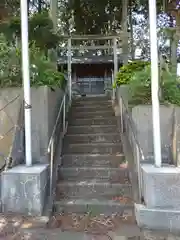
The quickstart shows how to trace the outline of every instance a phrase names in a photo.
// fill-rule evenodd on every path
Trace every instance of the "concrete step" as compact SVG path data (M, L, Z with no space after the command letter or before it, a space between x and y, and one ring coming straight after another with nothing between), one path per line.
M122 145L119 143L87 143L81 144L83 143L79 143L77 144L68 144L64 145L63 150L63 154L84 154L82 153L89 154L111 154L109 155L116 154L114 155L122 153L123 149L122 150Z
M86 180L74 182L74 181L63 181L58 183L56 193L57 200L68 199L74 199L72 198L79 199L93 199L95 198L100 200L101 199L107 199L111 200L115 197L130 197L131 199L132 193L131 185L127 184L104 182L103 180L99 180L93 179L95 180Z
M129 203L122 203L111 200L107 200L89 199L73 199L71 200L67 200L55 201L54 205L55 209L56 212L73 213L88 213L88 212L92 215L94 215L103 214L108 216L114 214L122 215L127 211L133 211L133 204L130 200Z
M69 118L68 124L70 125L68 126L73 125L77 126L92 125L115 125L117 124L117 120L116 117L108 117L100 118L96 118L96 115L95 118L79 118L81 119L77 118Z
M73 134L71 135L69 134L65 136L64 143L65 145L69 143L119 143L121 142L120 135L121 134L116 134L109 133L105 134L79 134L77 137L77 134Z
M74 104L81 103L95 102L99 103L97 102L104 102L111 101L111 99L109 97L105 96L93 96L89 97L87 96L85 97L79 98L73 101Z
M119 132L118 127L115 125L94 125L90 126L69 126L67 132L67 134L91 134L93 133L98 134L111 133L113 134Z
M135 204L135 214L138 227L146 229L157 231L157 230L162 231L164 230L171 233L179 235L180 233L180 209L170 209L164 208L166 209L158 208L149 208L144 205L140 204Z
M100 167L96 168L88 167L78 167L80 168L75 167L71 167L67 168L63 167L59 167L59 180L80 181L91 179L96 179L108 181L112 183L114 182L117 183L117 182L122 184L129 183L129 174L128 169L120 168L104 168Z
M75 111L71 111L69 115L70 118L75 118L73 119L78 118L99 118L110 117L115 116L114 112L111 108L111 110L102 110L90 112L86 112L82 111L82 112Z
M72 107L72 112L91 112L106 111L113 111L112 105L108 104L110 105L101 105L103 106L99 105L86 105L82 107L76 106Z
M104 155L96 154L68 154L62 156L62 163L64 167L86 167L110 167L114 168L118 167L121 163L125 161L125 157L124 154L114 155L102 154Z
M111 105L112 107L112 100L104 99L106 100L100 100L100 101L93 99L95 100L80 101L73 101L72 103L72 107L80 107L95 106L107 106Z

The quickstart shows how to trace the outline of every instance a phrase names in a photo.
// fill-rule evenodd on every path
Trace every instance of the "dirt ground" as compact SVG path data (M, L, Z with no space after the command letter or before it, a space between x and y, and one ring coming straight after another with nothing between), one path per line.
M0 240L22 240L32 240L43 239L38 237L38 234L34 234L40 232L42 236L43 231L49 234L55 231L60 233L61 232L67 232L72 233L74 232L84 234L88 237L87 239L92 239L90 236L97 236L94 239L111 239L108 232L113 232L125 223L128 224L133 224L134 222L133 217L129 215L125 215L121 216L113 215L108 217L103 215L96 216L92 216L89 214L80 215L76 214L59 214L52 217L48 223L46 219L42 219L30 217L28 218L11 214L7 215L0 215ZM44 240L47 238L45 236Z

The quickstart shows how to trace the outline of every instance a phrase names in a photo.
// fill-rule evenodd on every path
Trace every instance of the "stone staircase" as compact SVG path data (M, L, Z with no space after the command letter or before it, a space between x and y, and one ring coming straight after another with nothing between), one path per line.
M78 99L73 102L72 109L69 118L69 124L66 136L63 144L62 163L59 167L58 180L56 192L56 199L54 205L55 212L58 213L62 212L67 213L83 213L91 212L94 214L105 214L109 215L114 213L121 214L126 210L133 210L132 195L132 190L129 178L129 173L127 168L120 168L119 165L125 161L119 131L117 125L117 121L114 115L111 102L107 97L103 96L104 97L87 97Z

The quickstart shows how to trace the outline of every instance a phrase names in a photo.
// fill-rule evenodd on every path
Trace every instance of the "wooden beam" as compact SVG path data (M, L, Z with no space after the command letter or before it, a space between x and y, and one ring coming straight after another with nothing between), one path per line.
M118 62L117 49L118 51L117 46L117 40L115 37L113 40L114 45L113 43L113 48L114 62L114 76L115 78L118 71Z
M69 94L69 98L71 104L72 96L72 61L71 50L72 52L71 47L71 38L69 38L68 41L68 80Z
M120 39L123 34L123 32L122 32L117 35L70 35L72 36L68 35L61 35L60 37L64 38L65 39L71 38L73 40L110 40L115 38Z
M92 46L88 46L76 45L78 46L73 46L72 45L71 50L100 50L113 49L113 46L103 45ZM66 46L65 49L68 49ZM120 46L119 46L120 48L122 47ZM62 47L63 49L65 48L63 47Z

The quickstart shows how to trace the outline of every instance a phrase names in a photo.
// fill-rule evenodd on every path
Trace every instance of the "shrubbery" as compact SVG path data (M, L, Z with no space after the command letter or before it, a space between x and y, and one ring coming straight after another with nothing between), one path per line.
M117 75L116 83L118 86L124 84L128 84L129 88L130 103L134 105L143 104L151 104L151 66L149 62L135 61L136 62L129 63L129 64L122 67ZM160 72L159 81L159 98L161 103L164 104L172 104L179 105L180 107L180 88L179 79L169 71L168 67L162 68L159 67Z
M45 85L53 88L57 87L64 88L66 84L66 81L63 74L57 71L56 66L51 60L45 56L44 52L39 49L35 44L31 44L30 51L30 71L31 85L36 87ZM11 44L7 40L2 33L0 36L0 60L1 58L0 65L0 88L7 87L22 87L21 58L21 48L18 48Z
M59 37L53 31L53 25L51 20L46 12L40 13L42 14L37 13L29 17L29 36L30 40L29 42L30 64L30 70L31 86L48 86L52 89L57 87L64 88L66 84L66 81L62 73L58 72L57 67L56 47L57 47L59 41ZM0 28L1 32L0 37L0 88L9 87L21 87L22 85L21 46L20 35L20 31L21 27L20 22L20 17L13 17L5 21L0 23ZM52 54L55 57L52 60ZM51 52L51 54L47 53Z
M115 86L113 87L119 86L124 84L128 84L132 77L135 73L136 72L140 70L144 69L145 66L149 65L149 62L142 61L138 60L140 61L134 61L130 63L129 63L126 65L122 66L117 74L116 78L115 79Z

